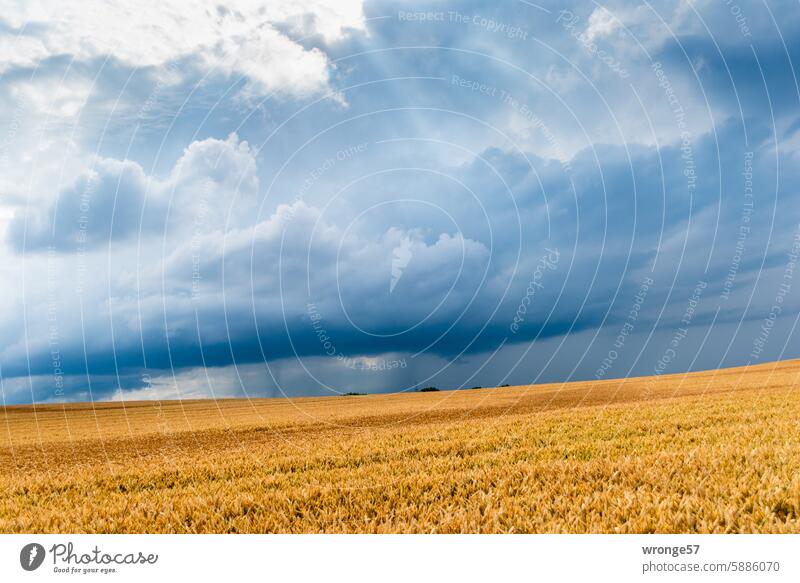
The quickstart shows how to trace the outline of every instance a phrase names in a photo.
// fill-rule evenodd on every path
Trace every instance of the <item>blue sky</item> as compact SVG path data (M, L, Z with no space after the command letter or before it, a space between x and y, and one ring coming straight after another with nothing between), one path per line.
M800 59L800 12L795 2L424 2L276 1L261 5L144 3L135 10L116 2L4 2L0 17L0 377L4 402L296 395L402 391L432 385L449 388L661 374L798 357L800 217L798 149L800 145L800 86L793 64Z

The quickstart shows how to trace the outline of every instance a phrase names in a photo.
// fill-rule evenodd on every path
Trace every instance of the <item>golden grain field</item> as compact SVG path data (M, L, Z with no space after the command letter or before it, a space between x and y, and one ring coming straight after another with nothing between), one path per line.
M800 360L751 367L644 379L427 393L320 398L48 405L7 407L0 412L0 532L223 532L581 532L800 532Z

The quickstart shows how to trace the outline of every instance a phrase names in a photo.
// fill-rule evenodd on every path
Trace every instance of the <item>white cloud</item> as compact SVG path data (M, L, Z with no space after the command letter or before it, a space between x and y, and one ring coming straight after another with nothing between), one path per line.
M589 41L593 41L598 38L608 36L622 25L613 14L604 7L597 7L592 13L589 18L588 24L585 32L585 36Z
M75 251L79 246L89 248L136 236L157 234L184 235L187 231L200 232L225 230L227 218L237 225L247 221L254 205L258 184L255 156L248 143L232 133L226 140L210 139L193 142L184 152L167 177L148 176L139 164L133 161L98 157L72 182L57 192L53 192L38 205L18 210L9 226L10 241L16 249L40 250L50 245L65 251Z
M35 115L58 119L63 118L73 118L79 114L86 103L91 91L91 84L85 80L73 77L60 80L53 78L44 79L36 82L20 83L13 85L11 92L11 98L18 102L25 103L29 111Z
M317 48L307 49L278 29L282 28L320 37L327 43L338 41L352 30L364 30L362 0L340 0L334 3L316 1L274 0L268 3L247 2L230 9L209 0L188 4L175 1L145 0L135 3L96 0L63 2L48 0L21 3L0 0L0 19L19 32L6 33L0 48L0 73L15 67L34 67L47 57L68 56L81 62L109 57L131 67L162 66L181 59L189 59L207 70L214 70L234 80L243 75L249 82L250 93L264 94L274 92L285 95L306 96L326 89L329 75L327 56Z

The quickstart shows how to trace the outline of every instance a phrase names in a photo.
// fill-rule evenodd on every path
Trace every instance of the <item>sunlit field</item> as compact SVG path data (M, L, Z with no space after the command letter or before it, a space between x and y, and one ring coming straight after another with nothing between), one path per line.
M800 360L753 367L642 379L401 394L318 398L13 406L0 411L0 530L7 532L216 532L493 532L800 532Z

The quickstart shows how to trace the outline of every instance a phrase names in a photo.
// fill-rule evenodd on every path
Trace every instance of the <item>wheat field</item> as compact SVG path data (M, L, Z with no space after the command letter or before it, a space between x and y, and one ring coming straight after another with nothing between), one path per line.
M425 533L636 532L800 532L800 360L751 367L651 378L425 393L317 398L9 406L0 415L0 532L192 533L281 532Z

